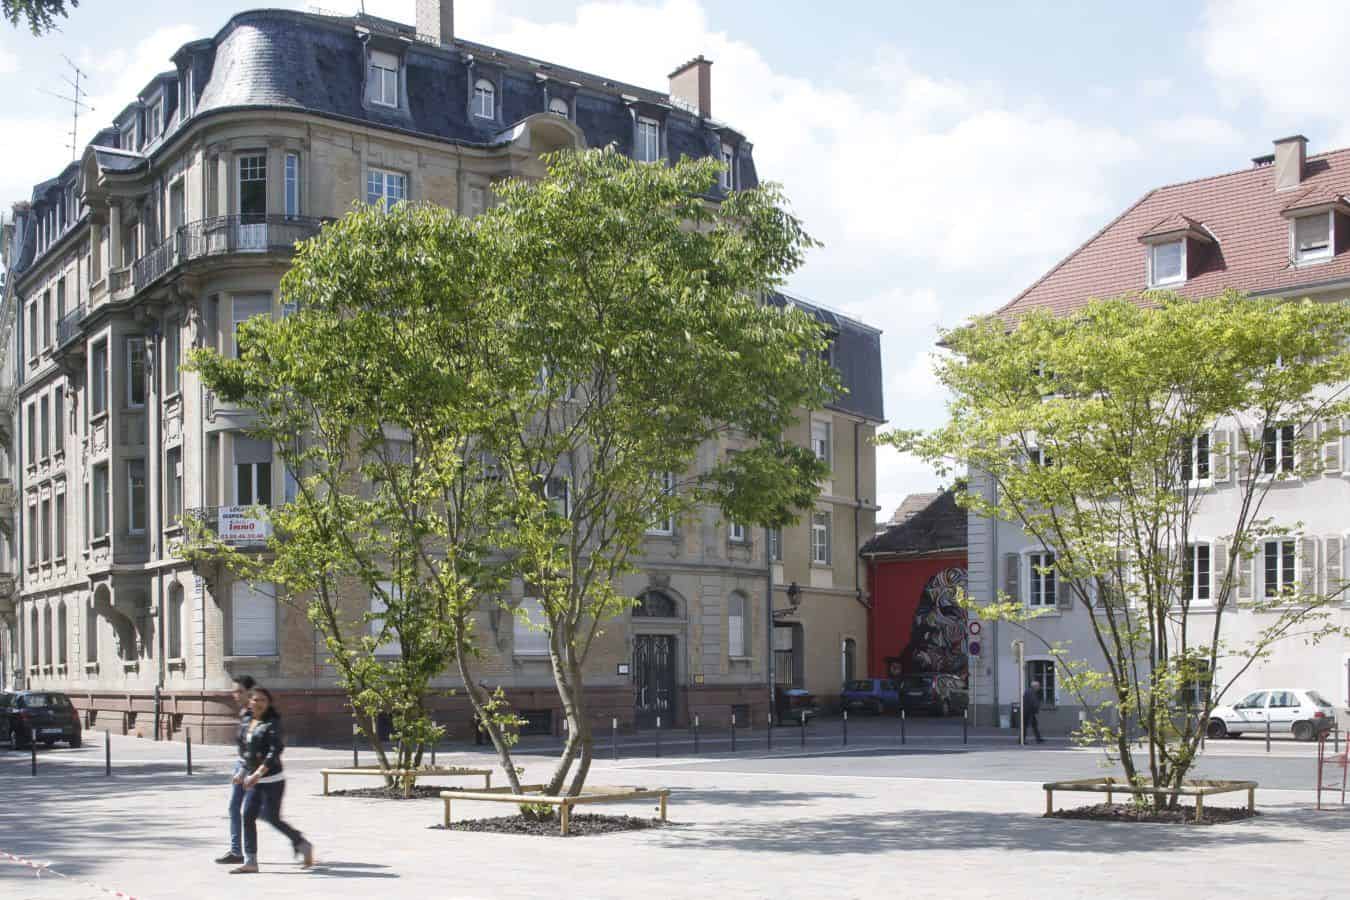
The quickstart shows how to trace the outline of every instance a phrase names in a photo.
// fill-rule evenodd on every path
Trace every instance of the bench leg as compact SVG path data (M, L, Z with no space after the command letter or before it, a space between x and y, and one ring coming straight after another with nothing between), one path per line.
M444 816L443 821L444 827L448 829L451 823L451 802L450 798L442 798L444 803Z
M1053 791L1048 789L1045 791L1046 797L1046 816L1051 816L1053 813Z
M403 778L403 793L404 799L409 799L411 796L414 777L409 774L405 774Z
M485 774L485 789L491 789L492 774L490 771Z
M570 818L570 805L564 802L560 807L560 827L562 836L567 836L569 832Z
M328 797L329 793L329 777L326 773L322 775L323 781L323 795Z
M1250 813L1254 812L1255 801L1254 803L1255 789L1250 787L1248 790L1248 812Z
M1107 803L1108 806L1111 806L1113 801L1113 795L1108 785L1108 789L1106 793Z
M1203 806L1204 794L1196 794L1196 804L1195 821L1198 823L1202 821L1203 815Z
M667 796L663 793L659 799L659 815L662 822L667 822Z

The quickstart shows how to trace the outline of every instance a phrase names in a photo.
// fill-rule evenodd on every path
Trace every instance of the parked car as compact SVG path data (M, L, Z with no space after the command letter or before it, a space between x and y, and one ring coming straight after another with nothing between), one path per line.
M0 735L14 749L28 747L34 740L48 747L59 741L66 742L73 748L82 745L82 732L78 712L65 694L52 691L22 691L5 696L4 706L0 708L4 720L0 721Z
M780 687L776 689L776 704L778 724L799 724L804 720L809 720L818 714L815 696L804 689L784 689Z
M898 682L899 707L907 712L926 712L941 716L949 716L965 710L969 701L968 691L964 681L959 676L937 673L916 673L902 676Z
M1207 734L1209 738L1239 737L1245 732L1265 733L1268 723L1271 734L1291 734L1297 740L1313 740L1321 733L1331 730L1335 721L1335 710L1330 701L1314 690L1298 688L1280 688L1253 691L1231 706L1218 706L1213 709L1207 727Z
M840 705L842 710L852 710L859 709L879 715L888 710L897 710L899 705L899 697L896 684L891 678L872 678L847 682L843 687L840 697Z

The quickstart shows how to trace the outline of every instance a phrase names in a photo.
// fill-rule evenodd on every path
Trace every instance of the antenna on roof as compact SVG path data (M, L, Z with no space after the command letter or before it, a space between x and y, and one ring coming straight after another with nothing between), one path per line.
M88 80L88 75L81 70L68 56L62 54L63 58L69 66L73 74L73 78L63 76L63 80L70 86L73 92L71 97L38 87L39 91L55 98L72 104L73 114L70 147L72 154L72 161L78 157L78 121L82 110L92 112L94 107L84 102L83 98L89 95L80 82Z

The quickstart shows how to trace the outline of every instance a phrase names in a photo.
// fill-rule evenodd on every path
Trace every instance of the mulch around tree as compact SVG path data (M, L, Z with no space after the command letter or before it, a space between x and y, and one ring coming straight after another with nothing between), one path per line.
M1214 807L1205 805L1201 822L1196 822L1193 798L1176 809L1151 810L1138 808L1131 804L1098 804L1057 810L1052 814L1042 817L1064 819L1127 823L1144 823L1190 825L1206 825L1225 824L1255 818L1260 812L1249 811L1246 807Z
M453 822L447 830L456 831L498 833L537 836L562 837L557 816L542 821L526 818L520 815L515 816L469 819ZM673 823L658 820L618 815L584 814L572 814L569 819L569 833L567 837L603 834L667 827ZM443 825L437 827L447 831Z
M371 799L400 800L439 799L442 791L452 791L473 790L462 785L432 785L419 783L413 786L410 796L405 798L402 786L382 786L330 790L329 795L334 797L341 796Z

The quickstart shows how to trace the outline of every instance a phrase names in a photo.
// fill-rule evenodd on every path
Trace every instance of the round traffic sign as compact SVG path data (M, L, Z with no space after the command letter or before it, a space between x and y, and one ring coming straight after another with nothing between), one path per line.
M981 645L979 641L969 641L969 655L973 657L977 657L980 655Z
M982 630L982 624L978 621L971 621L968 626L968 630L971 636L976 636L980 634Z

